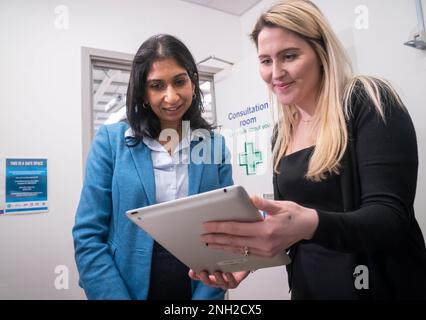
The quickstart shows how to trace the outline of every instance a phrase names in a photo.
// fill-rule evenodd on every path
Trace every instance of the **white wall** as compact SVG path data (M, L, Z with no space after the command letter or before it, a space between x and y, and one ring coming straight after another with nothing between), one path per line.
M241 55L239 18L176 0L137 0L115 1L92 0L40 1L10 0L0 2L0 72L0 157L35 157L48 158L48 172L50 212L46 214L0 217L0 299L75 299L84 298L84 294L77 284L78 277L75 266L71 230L82 184L81 105L81 46L110 50L134 54L142 42L151 35L162 32L171 33L181 38L191 49L197 61L213 54L224 59L238 61ZM65 265L70 269L69 290L57 291L54 286L55 276L54 270L57 265ZM60 4L69 8L69 30L55 30L55 9Z

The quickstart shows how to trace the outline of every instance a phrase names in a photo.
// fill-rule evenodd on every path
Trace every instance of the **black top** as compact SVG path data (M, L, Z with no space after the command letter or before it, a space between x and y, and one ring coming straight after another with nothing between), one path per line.
M359 298L394 299L426 298L426 251L423 237L414 215L413 205L416 189L418 162L416 134L408 112L389 98L388 93L383 90L385 123L381 118L371 101L359 86L351 100L351 115L347 122L349 137L349 143L343 160L339 178L319 182L315 188L309 182L285 180L281 176L294 174L283 170L278 176L274 174L274 191L276 199L286 200L286 194L279 194L282 190L304 204L318 210L319 224L312 239L303 243L315 244L332 252L349 253L355 265L367 265L369 277L368 289L355 290ZM296 257L299 244L290 249L290 255L296 254L294 269L299 265L305 266L304 261ZM321 252L325 269L334 268L334 261ZM299 190L306 187L307 191L295 196L293 190L296 186ZM310 272L313 279L322 275ZM291 285L298 286L294 278ZM322 295L319 287L315 293ZM290 269L289 280L293 279ZM315 280L309 280L313 286Z
M191 300L192 295L191 284L191 280L188 275L189 268L158 243L154 241L153 253L152 257L151 272L149 290L147 300Z
M354 261L352 255L328 249L314 243L308 243L302 242L292 247L291 255L293 262L287 267L292 276L292 299L356 299L357 295L354 289L353 280ZM333 175L321 183L314 183L304 178L307 171L310 157L313 151L312 147L294 153L283 158L280 163L280 172L287 173L278 176L276 182L278 193L278 198L295 202L306 207L337 211L343 211L343 204L340 186L340 179L339 175Z

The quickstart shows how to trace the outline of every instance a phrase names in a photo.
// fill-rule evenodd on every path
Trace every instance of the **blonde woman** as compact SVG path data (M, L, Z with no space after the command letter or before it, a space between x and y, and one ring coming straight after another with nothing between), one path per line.
M260 17L252 33L252 38L258 50L261 76L273 93L281 114L276 129L273 146L274 187L275 201L252 197L256 207L267 212L266 220L258 223L218 222L206 223L201 240L213 248L262 256L273 256L288 249L293 262L287 267L292 299L391 299L426 298L426 253L424 239L414 216L413 203L415 195L418 165L416 136L411 119L396 92L386 81L371 77L352 75L350 64L338 39L321 12L311 1L291 0L275 5ZM203 280L203 284L225 288L234 288L247 276L247 272L211 275L190 273L191 278Z

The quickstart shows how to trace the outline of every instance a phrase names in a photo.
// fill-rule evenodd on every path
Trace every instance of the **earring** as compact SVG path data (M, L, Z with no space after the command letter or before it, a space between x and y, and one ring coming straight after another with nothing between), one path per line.
M149 109L150 107L149 103L144 102L142 105L143 108L145 109Z

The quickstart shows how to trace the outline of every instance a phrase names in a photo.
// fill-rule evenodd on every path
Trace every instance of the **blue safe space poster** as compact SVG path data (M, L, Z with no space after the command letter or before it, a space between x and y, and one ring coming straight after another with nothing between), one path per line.
M48 212L48 198L47 159L4 159L2 167L3 190L1 197L0 214L4 214L35 213Z

